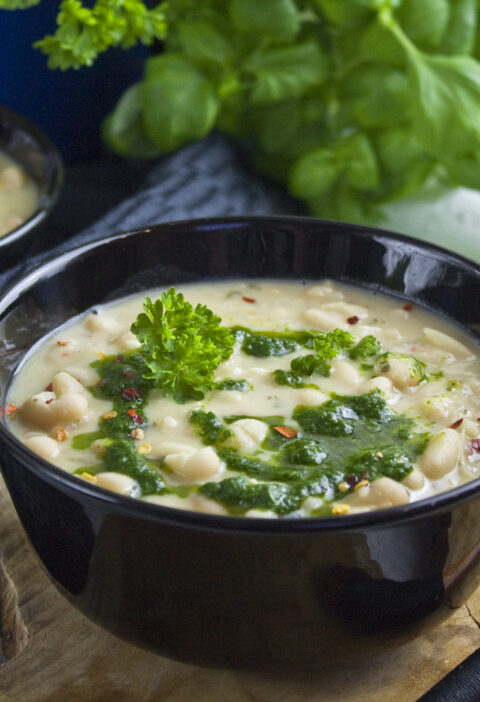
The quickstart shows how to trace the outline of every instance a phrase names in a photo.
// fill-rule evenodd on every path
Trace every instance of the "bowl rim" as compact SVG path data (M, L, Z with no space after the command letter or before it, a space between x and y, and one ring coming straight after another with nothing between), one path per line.
M64 182L65 172L62 155L43 130L27 118L3 104L0 104L0 121L5 121L15 129L19 129L34 139L51 163L52 169L49 179L46 184L46 190L40 197L36 207L32 213L22 224L0 237L0 255L2 249L16 242L35 228L49 215L57 201ZM10 155L2 145L1 149Z
M121 495L91 484L46 461L26 447L8 428L3 411L0 417L0 440L29 463L25 468L38 474L51 485L59 484L62 488L120 508L121 512L130 516L212 531L237 531L262 534L291 534L345 531L351 532L367 527L389 527L400 522L405 523L430 515L448 512L452 507L480 496L480 477L441 493L403 505L336 517L302 517L275 519L208 514L146 502L142 500ZM444 260L459 264L480 279L480 264L459 254L439 246L410 236L372 227L306 216L288 215L235 216L183 219L122 231L72 248L58 256L39 264L31 271L16 279L0 293L0 320L20 295L59 271L69 263L117 241L160 230L188 228L190 232L200 232L205 228L225 226L233 227L266 222L292 224L329 225L340 233L351 229L358 235L381 240L385 238L436 254ZM6 398L14 368L3 392Z

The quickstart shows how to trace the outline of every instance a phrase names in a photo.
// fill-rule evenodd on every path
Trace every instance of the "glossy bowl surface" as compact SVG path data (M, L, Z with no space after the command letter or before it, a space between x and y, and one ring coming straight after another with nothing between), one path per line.
M202 665L247 668L310 668L325 664L345 665L352 657L366 657L398 645L441 622L474 591L480 574L480 479L428 500L385 510L336 518L266 520L223 517L171 509L126 498L92 486L46 463L10 434L5 417L0 423L1 464L6 483L28 536L54 582L85 615L123 638L166 655ZM306 218L270 217L223 218L160 225L88 245L55 259L12 286L0 299L0 403L5 405L7 388L16 364L42 335L91 306L158 285L223 278L333 279L399 295L459 322L478 340L480 325L480 267L443 249L378 230Z
M28 251L28 245L39 232L40 227L51 211L57 201L63 181L63 163L60 155L56 148L42 131L26 118L16 113L9 108L0 104L0 150L10 156L23 167L36 183L39 194L39 200L35 211L21 225L0 238L0 270L12 264Z

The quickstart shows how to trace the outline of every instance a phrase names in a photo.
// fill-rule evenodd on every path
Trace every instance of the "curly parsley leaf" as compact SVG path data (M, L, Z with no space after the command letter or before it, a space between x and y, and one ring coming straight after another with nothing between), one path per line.
M202 399L207 392L215 387L213 375L220 362L226 360L233 352L234 338L227 328L221 327L221 319L204 305L198 304L195 308L172 288L158 299L154 301L147 297L143 306L144 312L140 314L130 328L142 344L141 350L147 368L145 377L153 382L154 387L161 389L164 395L181 404L190 399Z
M99 54L112 47L130 48L138 42L149 45L156 39L164 39L166 31L166 22L164 10L159 6L148 9L143 0L97 0L92 7L86 7L78 0L63 0L60 5L57 21L58 27L55 33L36 42L34 46L49 56L48 62L49 68L79 68L84 65L91 66Z
M365 335L349 352L350 359L364 359L379 354L381 349L380 342L372 335Z

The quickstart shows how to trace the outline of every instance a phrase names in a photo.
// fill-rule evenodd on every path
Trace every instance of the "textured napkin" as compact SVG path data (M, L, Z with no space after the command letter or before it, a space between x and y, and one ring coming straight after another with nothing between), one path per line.
M480 698L480 652L478 649L439 682L428 692L420 698L417 702L479 702Z
M122 231L168 222L191 218L236 215L304 214L302 206L279 187L265 181L252 169L244 150L222 135L216 133L188 146L171 156L162 159L151 170L143 186L135 195L123 201L94 224L48 251L27 258L0 274L0 289L4 288L16 278L30 271L42 262L79 245ZM93 178L90 186L92 200L98 193L98 185ZM71 212L73 223L75 219L75 212Z

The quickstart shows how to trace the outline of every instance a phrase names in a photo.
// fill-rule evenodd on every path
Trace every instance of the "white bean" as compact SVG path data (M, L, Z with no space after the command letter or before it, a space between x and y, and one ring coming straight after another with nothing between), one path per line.
M297 391L297 404L308 406L316 406L322 404L330 398L328 396L320 391L313 388L300 389L302 390Z
M246 517L253 518L262 518L264 519L269 518L278 519L278 515L274 512L270 510L250 509L245 514Z
M332 303L327 303L322 306L322 309L329 312L331 311L336 312L342 315L342 317L348 318L349 317L357 317L360 319L365 319L369 313L367 308L363 306L354 304L350 304L343 302L330 302Z
M133 350L140 347L141 344L136 337L132 332L128 330L122 334L113 338L110 343L117 345L120 349L128 351L129 350Z
M389 378L399 390L403 390L407 388L417 386L421 381L423 377L421 367L417 361L413 357L405 356L400 356L390 355L385 361L381 361L381 367L377 369L379 373Z
M308 324L316 328L323 330L331 330L340 327L344 324L344 321L339 314L331 312L327 312L321 309L315 308L310 308L303 313L303 317Z
M378 389L388 397L394 394L394 390L392 381L388 378L384 376L377 376L364 382L362 386L362 391L366 393Z
M469 438L475 438L479 437L480 431L480 423L477 421L472 421L471 419L465 418L463 422L458 429L462 429Z
M260 420L246 418L234 422L230 425L230 429L235 433L235 442L238 447L245 451L251 451L258 447L265 439L268 429L268 425Z
M86 418L88 407L88 402L85 393L71 393L63 395L56 399L54 393L42 392L27 400L22 406L19 411L23 420L29 424L44 429L50 429L56 425L61 425L80 422Z
M332 284L328 282L324 282L324 283L317 285L312 286L305 291L305 297L316 300L324 300L325 298L336 299L338 300L343 299L344 295L336 288Z
M173 417L168 415L163 418L162 423L163 428L173 428L177 426L179 422Z
M433 437L429 442L425 451L421 456L418 462L419 467L427 478L434 480L441 478L453 470L456 464L457 460L459 445L459 435L454 429L446 428L443 432Z
M451 398L442 395L440 396L434 396L425 398L420 405L420 409L423 415L428 419L438 422L450 422L453 418L455 414L455 410Z
M59 454L59 446L57 441L45 435L39 435L37 436L30 437L25 440L26 446L31 450L47 461L56 458Z
M161 441L157 443L153 442L152 445L152 453L153 455L162 457L171 454L179 454L192 455L197 449L189 445L178 442L170 441Z
M474 354L463 344L449 335L432 328L426 327L422 330L426 340L431 344L439 347L452 354L457 358L474 358Z
M404 309L405 308L396 308L390 311L390 316L395 319L408 320L410 316L410 312L409 311Z
M83 385L70 374L64 371L54 374L52 381L52 389L57 398L69 393L86 393Z
M380 509L401 505L409 502L409 494L407 488L399 482L387 477L381 477L368 485L359 489L353 496L352 502L356 502L357 495L359 504L365 503L374 507Z
M396 328L390 328L384 330L383 334L386 341L399 341L403 338L401 332Z
M227 514L227 510L219 503L215 501L208 498L202 494L196 493L191 497L192 508L196 511L207 514L212 514L223 515Z
M88 316L85 321L85 325L89 331L94 332L114 331L117 326L116 322L111 318L105 315L99 311L98 313L93 313Z
M332 365L334 370L334 380L350 389L356 386L360 383L361 377L359 371L349 362L342 360L335 360Z
M423 488L425 484L425 477L421 471L415 469L403 480L403 484L407 486L410 490L419 490Z
M182 453L171 454L166 456L164 460L167 465L174 470L175 473L184 479L193 480L200 480L210 478L216 475L219 471L222 465L218 456L212 447L207 446L189 455Z
M134 496L139 495L139 487L137 482L129 476L115 472L101 472L96 475L96 485L103 488L123 495Z
M94 384L97 379L98 381L98 376L96 372L93 368L87 367L68 366L64 370L84 387Z

